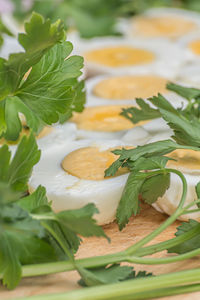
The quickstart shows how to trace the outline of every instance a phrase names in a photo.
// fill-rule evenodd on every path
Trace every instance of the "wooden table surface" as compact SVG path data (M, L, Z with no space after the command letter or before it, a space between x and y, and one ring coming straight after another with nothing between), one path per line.
M139 216L132 218L130 222L122 232L119 232L116 224L114 223L105 226L104 229L106 233L111 239L110 245L105 239L99 238L88 238L84 240L77 254L77 258L80 258L111 253L122 250L134 243L157 227L162 222L166 219L166 216L156 211L148 205L143 205L141 214ZM16 299L22 297L50 293L66 292L71 290L80 288L77 283L79 275L74 271L52 275L28 278L22 280L19 286L13 291L7 291L4 287L0 286L0 300L9 299ZM173 272L196 267L200 267L200 258L194 258L186 261L164 265L144 266L138 265L134 266L136 270L145 270L149 272L153 272L155 275L169 272ZM171 226L163 233L154 240L154 242L160 242L173 237L176 227L180 224L177 222ZM200 292L190 294L169 297L161 299L180 300L200 300ZM162 253L156 254L155 257L168 256L163 251Z

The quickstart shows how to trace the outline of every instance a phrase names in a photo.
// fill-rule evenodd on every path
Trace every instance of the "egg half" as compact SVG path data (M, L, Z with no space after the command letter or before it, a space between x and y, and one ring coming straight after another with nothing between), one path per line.
M29 184L29 189L32 193L40 184L46 188L48 200L52 202L53 209L56 211L71 209L76 209L82 207L88 203L94 203L98 208L100 213L95 216L99 224L103 225L112 222L115 217L117 207L125 184L128 176L125 169L119 170L115 177L109 178L104 178L104 172L118 157L109 151L114 149L125 146L125 144L117 140L106 141L100 140L96 142L88 140L81 140L63 144L50 149L42 154L40 162L34 168Z
M185 206L193 201L198 198L195 191L195 187L199 181L200 175L200 152L196 151L183 149L174 151L166 156L169 156L177 161L168 161L167 167L176 169L182 172L186 179L188 187L186 199ZM173 173L171 176L170 185L169 189L165 192L164 196L159 198L153 205L156 209L169 215L170 215L176 210L181 198L183 186L182 187L182 182L178 175ZM183 215L179 217L180 220L184 220L193 219L200 220L200 211L195 213L190 213ZM189 208L192 209L197 209L197 206Z

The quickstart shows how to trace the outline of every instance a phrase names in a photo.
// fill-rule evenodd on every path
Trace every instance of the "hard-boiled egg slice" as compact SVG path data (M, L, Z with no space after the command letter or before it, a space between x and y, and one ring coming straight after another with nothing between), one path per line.
M178 9L168 8L155 8L147 11L142 15L133 17L130 25L129 34L132 34L132 36L149 39L156 38L172 39L176 39L190 33L194 32L200 28L200 15L197 13L189 11Z
M141 75L142 74L126 75L101 75L91 78L86 81L87 99L87 106L115 104L126 105L126 104L133 105L136 98L143 98L145 99L149 97L156 96L159 92L163 95L172 103L176 106L179 106L186 100L176 94L166 89L166 85L168 81L173 81L174 78L168 78L157 75L153 73L148 73Z
M100 39L92 41L82 48L82 54L85 59L85 64L88 71L89 75L106 74L114 74L114 75L123 73L130 74L133 72L138 72L138 74L142 74L148 71L151 71L163 76L174 76L185 58L183 51L177 46L171 43L164 41L155 41L155 42L136 40L132 41L127 39L113 39L108 40Z
M123 169L114 177L104 179L104 171L118 158L109 151L125 145L121 141L113 140L99 141L97 142L86 140L72 142L57 146L42 154L40 162L34 168L32 176L29 183L30 191L35 190L40 183L46 188L48 200L52 201L53 209L57 211L80 208L89 203L94 203L101 213L95 216L99 224L106 224L112 222L115 217L117 207L125 184L128 176L127 171Z
M148 122L147 121L134 124L126 118L120 115L122 108L125 108L129 106L112 105L108 106L94 106L86 107L82 113L75 113L70 121L75 123L77 126L77 137L80 139L86 138L95 139L119 139L123 137L123 135L127 133L127 131L135 127L135 133L134 138L129 143L136 145L140 142L145 142L149 137L148 132L143 129L138 131L136 127L140 126ZM141 130L143 130L144 134L143 138L140 137Z
M185 205L189 204L197 198L195 191L195 185L199 182L200 174L200 152L191 150L180 149L174 151L166 156L169 156L177 161L169 161L167 166L182 171L187 181L188 188ZM180 201L182 193L182 183L180 178L175 174L171 174L171 181L169 189L166 192L163 197L159 198L153 206L160 211L164 212L170 215L175 211ZM200 212L198 212L193 214L191 213L182 216L178 219L184 220L188 220L190 218L200 220ZM198 207L194 207L190 209L195 209Z

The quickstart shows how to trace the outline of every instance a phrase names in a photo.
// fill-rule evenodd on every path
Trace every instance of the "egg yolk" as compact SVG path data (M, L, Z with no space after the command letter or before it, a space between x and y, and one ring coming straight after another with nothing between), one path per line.
M101 180L105 179L105 170L119 157L110 152L115 149L109 149L105 151L101 151L96 147L84 147L86 148L81 148L74 151L68 154L64 159L61 164L63 169L68 173L81 179L90 180ZM120 168L115 176L119 176L128 172L128 168ZM118 147L118 149L120 148L122 147Z
M139 17L134 20L133 24L134 28L138 34L142 34L143 36L150 37L167 37L172 38L181 36L195 29L196 25L194 22L185 19L180 17L164 16L162 17Z
M96 96L107 99L122 100L133 99L138 97L145 98L150 97L159 93L166 93L169 91L166 89L167 79L158 76L148 75L143 76L128 76L112 77L101 81L94 87L93 92Z
M151 63L155 58L155 55L150 51L142 49L129 47L127 46L120 46L118 47L112 47L93 50L86 52L85 55L86 60L106 66L113 67L120 67L132 65Z
M73 117L71 119L72 122L76 123L78 129L81 129L89 131L111 132L115 132L123 130L127 130L139 125L141 125L147 122L148 121L141 122L134 124L129 120L119 114L122 112L122 108L127 108L131 106L121 106L117 105L115 106L104 106L86 107L82 113L74 113Z
M200 151L197 151L185 149L178 149L167 155L169 157L170 157L177 160L175 161L168 161L168 166L172 165L175 166L182 166L191 170L200 170Z
M194 40L196 41L192 41L189 45L189 47L192 52L197 55L200 55L200 40Z
M0 139L0 144L6 143L12 145L13 143L13 145L18 143L22 137L23 135L27 135L28 136L30 132L28 127L24 125L23 126L23 127L19 137L16 141L8 141L3 138ZM53 128L48 126L45 126L36 137L36 139L40 139L46 136L52 132L53 130Z

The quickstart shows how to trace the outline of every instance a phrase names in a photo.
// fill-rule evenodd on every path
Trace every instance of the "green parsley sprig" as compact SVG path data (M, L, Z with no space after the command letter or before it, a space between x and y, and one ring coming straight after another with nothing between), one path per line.
M80 70L83 66L83 58L79 56L69 56L73 48L71 43L65 41L65 35L63 27L63 23L59 20L55 23L51 24L50 20L44 20L40 15L33 13L29 22L25 24L25 33L19 35L18 41L23 47L25 51L20 53L10 55L8 60L0 58L0 137L13 141L17 140L22 129L22 122L19 116L19 112L25 116L27 126L37 134L45 124L50 124L55 123L60 120L64 121L71 116L72 111L82 111L85 100L84 83L78 81L78 77L82 74Z

